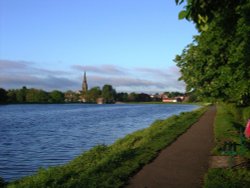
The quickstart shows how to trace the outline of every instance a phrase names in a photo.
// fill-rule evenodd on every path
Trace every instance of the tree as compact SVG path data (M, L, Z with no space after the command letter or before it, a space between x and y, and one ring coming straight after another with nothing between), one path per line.
M0 104L8 103L7 102L8 98L7 95L7 91L5 89L1 88L0 89Z
M138 94L137 94L134 92L133 92L129 94L128 99L129 102L134 102L138 101Z
M128 100L128 93L122 92L121 93L117 93L116 96L116 100L122 102L127 102Z
M47 103L49 98L48 94L45 91L32 88L30 89L28 89L26 95L26 102L31 103Z
M63 103L64 101L64 95L61 91L55 90L49 93L49 102L54 103Z
M172 98L180 96L183 96L184 94L180 92L164 92L165 96L166 94L168 98Z
M111 85L107 85L107 84L103 86L102 91L102 96L105 102L108 103L114 103L115 99L116 92Z
M205 31L209 28L209 23L213 21L214 18L217 13L231 13L226 11L234 10L235 8L236 7L248 1L246 0L240 0L242 1L236 0L233 1L223 0L216 1L212 0L186 0L186 5L183 10L179 13L179 19L183 19L185 18L190 21L192 20L196 25L197 29L200 31ZM179 5L185 2L185 0L175 0L176 4ZM233 14L227 14L229 16Z
M17 90L16 94L16 98L18 103L25 103L26 101L26 97L27 89L24 85L22 88L22 89Z
M43 90L39 90L38 94L38 98L40 103L47 103L49 99L49 95L48 92L47 92Z
M179 78L186 82L188 92L192 91L199 98L215 101L222 100L222 101L239 103L245 105L250 105L250 72L248 71L250 64L250 0L234 1L207 1L203 0L197 1L193 0L189 0L185 10L186 18L194 21L201 32L200 35L194 38L194 42L186 47L181 55L176 56L175 60L177 64L181 69L182 76ZM204 22L199 20L206 17ZM181 3L182 1L175 1Z
M8 90L7 95L8 99L8 103L16 103L17 101L16 95L17 91L18 90L10 89L12 90Z
M87 95L86 99L87 97L87 102L96 103L97 99L101 97L101 91L100 87L95 87L91 88L90 90L88 90Z
M150 95L143 93L139 93L141 94L137 94L137 102L149 102L153 100L151 98Z

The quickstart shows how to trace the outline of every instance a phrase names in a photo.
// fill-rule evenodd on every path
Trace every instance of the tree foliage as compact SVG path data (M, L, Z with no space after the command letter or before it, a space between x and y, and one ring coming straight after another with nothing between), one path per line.
M183 4L185 2L186 4L183 9L179 14L179 19L183 19L185 18L190 21L192 20L200 31L205 31L209 28L209 23L213 20L216 14L216 13L220 12L221 13L225 12L225 10L232 10L246 0L230 0L232 1L225 0L221 0L217 1L213 0L175 0L176 4L179 5Z
M22 89L16 91L16 99L18 103L25 103L26 101L27 88L25 86L23 87L22 88Z
M107 102L105 103L114 103L115 99L116 92L111 85L106 84L106 85L103 86L102 91L102 97L105 99L103 100Z
M128 102L128 93L122 92L118 93L116 95L116 100L122 102Z
M31 103L35 103L39 102L40 103L47 103L49 98L49 97L48 93L42 90L37 90L39 89L30 88L32 89L28 89L26 95L26 102Z
M52 91L49 95L49 102L54 103L63 103L64 101L64 95L61 91L56 90Z
M55 90L51 92L47 92L43 90L34 88L28 88L24 86L20 89L11 89L6 91L6 98L4 99L6 103L63 103L64 101L64 93L60 91L56 90ZM0 98L4 98L2 97L0 97Z
M7 91L5 89L1 88L0 89L0 104L2 104L7 103L7 99L8 99L7 95Z
M101 91L100 87L94 87L90 89L87 93L87 102L96 103L97 99L101 97Z
M187 91L192 91L196 93L198 97L213 100L219 100L240 103L245 105L249 105L250 89L250 73L249 69L250 65L250 0L234 1L223 1L219 2L215 1L199 1L191 0L187 3L192 7L186 7L190 13L189 18L192 19L199 27L198 15L207 16L206 24L208 26L206 30L201 30L200 36L195 36L193 43L188 45L183 51L181 55L176 56L175 60L177 64L181 69L182 77L180 78L186 82L187 86ZM182 1L175 1L180 3Z

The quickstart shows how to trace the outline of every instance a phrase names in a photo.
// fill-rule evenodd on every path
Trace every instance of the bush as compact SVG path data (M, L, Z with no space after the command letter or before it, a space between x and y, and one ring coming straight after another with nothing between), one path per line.
M238 144L237 149L237 154L241 155L247 158L250 158L250 150L249 152L247 141L244 141L244 137L242 136L245 128L246 122L247 121L243 121L243 113L247 114L249 109L249 107L245 108L241 108L231 104L221 104L217 106L217 112L215 120L214 130L215 138L215 148L213 149L213 153L217 155L222 155L222 151L224 143L227 142L234 142Z
M204 188L248 188L250 184L250 171L246 169L239 169L235 170L231 169L210 169L208 173L205 178L205 184Z
M223 155L222 150L223 144L227 141L235 142L238 144L237 149L237 154L250 160L250 150L249 148L250 142L245 140L245 142L241 137L241 133L243 132L247 118L250 114L250 107L242 108L232 104L228 105L224 104L217 105L217 114L215 120L214 130L215 134L215 147L213 151L215 155ZM241 168L242 169L210 169L207 174L205 178L205 183L204 188L245 188L249 187L250 183L250 173L249 169L245 169Z
M249 120L247 119L250 119L250 106L243 109L243 120L245 123Z

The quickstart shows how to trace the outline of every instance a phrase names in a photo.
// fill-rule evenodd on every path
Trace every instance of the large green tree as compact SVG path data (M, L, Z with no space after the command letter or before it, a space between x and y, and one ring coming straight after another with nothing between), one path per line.
M128 100L128 93L122 92L118 93L116 95L116 100L122 102L127 102Z
M53 91L49 93L49 102L54 103L63 103L64 101L64 94L62 92L57 90L53 90Z
M11 90L8 90L7 94L8 98L8 103L17 103L17 99L16 96L17 90L13 89L9 89Z
M87 93L87 95L86 99L87 97L87 102L96 103L98 98L102 97L101 96L101 91L100 87L95 87L91 88Z
M26 102L31 103L47 103L49 98L48 93L42 90L38 89L30 88L32 89L28 89L26 95Z
M209 28L209 23L213 21L214 18L217 13L225 14L230 13L230 9L233 13L235 8L235 7L240 6L249 0L175 0L176 4L179 5L186 3L183 10L179 13L179 19L181 19L185 18L190 21L193 21L196 25L199 31L205 31ZM226 16L233 16L233 14L229 14Z
M23 86L22 89L17 90L16 94L16 98L18 103L25 103L26 102L26 98L27 90L26 86Z
M102 97L103 97L105 102L108 103L112 103L116 100L115 99L116 92L111 85L106 84L106 85L103 86L102 91Z
M188 0L186 8L180 15L194 21L199 29L200 34L194 38L194 42L186 47L181 55L176 56L175 60L177 64L181 69L182 76L181 79L185 81L187 85L187 91L193 91L198 97L213 100L219 100L249 105L250 91L250 70L249 72L250 63L250 0L232 1L224 1L219 2L215 1L195 0Z

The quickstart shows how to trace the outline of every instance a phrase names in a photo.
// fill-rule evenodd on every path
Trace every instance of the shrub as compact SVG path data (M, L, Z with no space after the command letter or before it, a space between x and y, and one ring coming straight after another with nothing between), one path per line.
M210 169L208 173L205 178L205 184L204 188L248 188L250 184L250 171L246 169L235 169L237 170L229 169Z
M243 121L246 123L249 118L250 120L250 106L243 109Z

